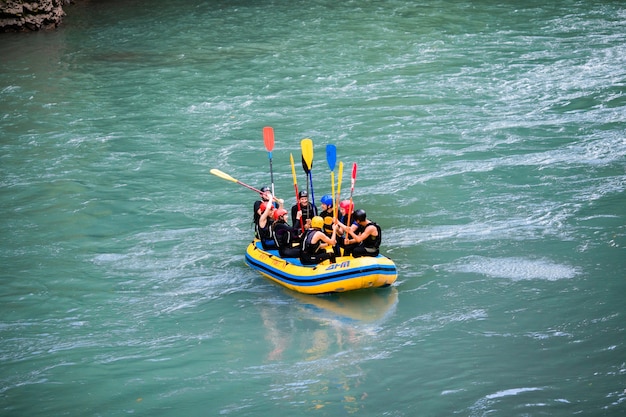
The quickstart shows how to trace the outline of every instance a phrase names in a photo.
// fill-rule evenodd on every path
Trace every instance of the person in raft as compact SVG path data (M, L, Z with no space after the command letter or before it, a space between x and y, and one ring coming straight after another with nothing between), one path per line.
M300 210L298 210L298 204L294 204L291 209L291 215L293 223L292 226L297 228L300 224L300 220L302 217L302 224L308 229L307 221L311 219L317 215L317 207L309 202L308 197L308 191L300 191L298 195L299 198Z
M280 257L285 258L299 258L300 254L301 233L302 231L300 227L293 227L288 224L288 213L284 208L280 208L274 211L273 216L274 221L272 225L274 240L279 251Z
M253 215L253 222L255 229L255 238L260 239L258 229L259 219L261 215L263 210L261 208L262 203L271 201L273 198L269 186L264 186L259 189L261 199L254 202ZM273 204L275 209L282 208L284 200L278 198Z
M258 223L262 212L261 207L261 203L270 201L271 197L271 189L267 186L262 186L260 189L260 197L261 199L254 202L253 211L253 223L255 226L255 238L259 239L258 228Z
M380 226L373 222L367 219L365 210L359 209L354 212L354 217L355 224L346 229L347 232L344 243L344 256L352 255L354 258L365 256L369 256L374 257L378 256L382 236L382 232Z
M349 200L345 200L340 202L339 207L339 213L338 218L339 222L345 225L348 221L348 214L350 214L351 218L352 221L353 217L352 213L354 208L354 203Z
M349 220L354 225L354 218L353 214L354 204L349 200L344 200L339 203L338 217L337 242L336 248L343 248L344 246L345 237L347 237L346 231L347 229L346 223L347 224ZM335 250L335 253L341 252L339 250ZM347 218L350 213L350 219Z
M316 216L311 219L311 223L310 227L306 232L302 240L300 258L301 263L305 265L312 265L320 263L327 259L329 259L332 264L337 260L334 252L327 252L326 247L336 245L336 227L338 226L333 225L333 232L331 237L326 236L322 229L324 225L324 221L322 217Z
M270 200L262 202L260 206L261 214L258 221L256 228L258 233L258 237L264 249L277 249L276 244L273 237L273 233L271 225L273 221L273 214L275 210L274 204L270 203L271 199L271 193L270 195Z
M334 213L333 206L333 197L329 195L325 195L320 198L321 204L321 211L318 215L324 219L323 232L329 237L331 237L333 232ZM336 256L340 256L340 245L336 243L333 247ZM337 239L338 243L342 239Z
M323 231L327 236L331 236L332 232L333 216L334 215L333 210L333 198L329 195L325 195L320 198L321 204L321 211L318 215L324 219L324 224Z

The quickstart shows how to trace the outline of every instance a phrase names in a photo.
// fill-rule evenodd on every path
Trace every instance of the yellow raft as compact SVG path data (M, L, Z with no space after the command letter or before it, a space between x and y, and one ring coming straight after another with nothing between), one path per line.
M350 256L337 257L335 264L327 260L314 266L303 265L297 258L281 258L276 250L264 250L260 242L256 239L248 245L246 253L246 263L269 279L289 289L306 294L317 294L341 292L370 288L387 287L394 283L397 278L397 270L393 261L385 256L354 258Z

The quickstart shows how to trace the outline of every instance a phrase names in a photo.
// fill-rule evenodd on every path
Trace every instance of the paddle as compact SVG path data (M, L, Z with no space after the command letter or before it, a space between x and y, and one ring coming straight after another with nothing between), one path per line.
M337 203L335 195L335 186L334 171L336 163L336 146L333 144L326 144L326 152L327 162L331 172L331 196L333 200L333 218L336 218Z
M337 213L340 201L340 196L342 183L343 169L343 162L340 161L339 164L338 174L337 181L337 197L336 195L337 203L337 207L335 210L334 215L335 219L337 217Z
M264 143L268 153L270 168L271 183L271 187L272 195L274 195L274 182L273 178L272 157L272 153L274 146L274 132L272 127L264 127L263 129Z
M212 169L211 168L210 173L219 177L225 180L234 182L247 188L260 194L264 193L260 190L256 188L242 182L225 173L220 170L216 169ZM273 200L280 202L280 199L279 199L274 196Z
M326 146L326 150L327 162L332 173L334 171L336 164L336 146L333 144L327 144Z
M294 187L296 199L297 209L299 212L301 209L299 199L297 183L297 178L296 174L294 161L293 156L294 155L290 154L290 161L292 172ZM300 217L300 223L302 231L304 232L304 225L302 217Z
M313 160L313 144L311 139L306 138L301 141L302 158L302 162L303 168L307 176L307 195L309 192L309 184L311 188L311 194L310 201L313 206L315 204L314 199L314 195L312 183L312 176L311 172ZM307 217L310 218L309 207L310 207L307 203Z
M356 178L357 172L357 164L353 162L352 171L351 182L350 203L350 209L348 213L348 221L346 226L350 229L351 222L350 224L350 219L353 209L353 195Z

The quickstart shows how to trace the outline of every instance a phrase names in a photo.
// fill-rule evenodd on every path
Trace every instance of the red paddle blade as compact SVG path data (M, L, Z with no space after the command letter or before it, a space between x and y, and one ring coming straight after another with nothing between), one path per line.
M273 128L268 126L263 128L264 143L266 148L268 152L272 152L274 147L274 133Z
M352 183L353 185L356 179L357 173L357 164L355 163L353 163L351 179L352 181Z

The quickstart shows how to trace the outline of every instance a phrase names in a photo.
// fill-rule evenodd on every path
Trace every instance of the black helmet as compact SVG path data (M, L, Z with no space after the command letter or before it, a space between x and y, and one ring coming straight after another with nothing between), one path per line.
M271 191L271 190L269 186L262 186L260 189L261 192Z
M308 192L306 191L300 191L299 194L299 198L306 197L308 197Z
M357 209L354 213L354 219L357 221L365 221L366 219L366 213L365 211L361 209Z

